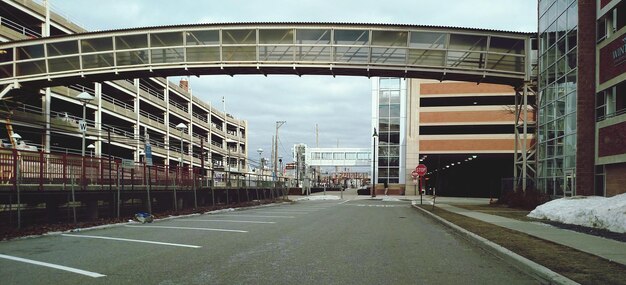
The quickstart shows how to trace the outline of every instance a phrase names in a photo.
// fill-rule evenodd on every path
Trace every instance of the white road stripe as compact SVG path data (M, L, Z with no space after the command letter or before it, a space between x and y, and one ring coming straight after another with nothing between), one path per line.
M259 213L277 214L306 214L311 213L313 212L301 211L259 211Z
M11 260L43 266L66 271L79 274L84 275L95 278L101 277L105 277L106 275L74 268L69 267L60 265L43 262L28 259L17 257L0 254L0 258Z
M197 221L210 222L223 222L242 223L247 223L266 224L275 224L276 222L256 221L235 220L202 220L194 219L192 220L176 220L174 221L191 222Z
M186 227L182 227L162 226L150 226L146 225L140 226L126 225L126 227L141 228L157 228L172 229L193 230L213 231L228 232L246 233L249 231L237 230L222 229L206 228L202 228Z
M351 200L348 200L344 201L340 203L337 204L340 205L348 202Z
M161 245L172 246L184 247L193 248L201 248L202 246L191 245L181 244L171 243L161 242L142 240L130 239L120 238L110 237L100 236L82 235L62 234L62 236L71 237L87 238L100 239L111 240L124 241L133 242L144 243Z
M240 214L234 215L230 215L224 214L226 215L213 215L216 216L220 216L237 217L251 217L268 218L295 218L295 216L276 216L258 215L246 215Z

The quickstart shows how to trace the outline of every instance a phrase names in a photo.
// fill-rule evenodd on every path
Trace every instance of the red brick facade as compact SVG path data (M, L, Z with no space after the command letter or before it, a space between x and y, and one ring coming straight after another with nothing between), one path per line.
M620 55L616 57L614 53L617 53L618 49L626 47L626 36L622 36L613 40L611 43L600 49L599 60L599 83L601 84L613 78L626 72L626 53Z
M581 195L594 195L595 140L595 102L595 90L596 82L595 78L596 62L596 0L578 0L578 67L577 86L578 90L577 109L577 144L576 167L576 194Z
M598 156L601 157L624 154L626 153L626 122L618 124L609 126L599 129L598 152Z

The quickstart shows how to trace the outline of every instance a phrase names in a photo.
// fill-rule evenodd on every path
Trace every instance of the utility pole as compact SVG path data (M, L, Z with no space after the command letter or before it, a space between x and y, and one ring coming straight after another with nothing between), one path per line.
M274 175L277 175L277 167L278 157L277 153L278 149L277 144L278 146L278 130L282 125L286 123L286 121L276 121L275 138L274 150L273 155L273 163Z

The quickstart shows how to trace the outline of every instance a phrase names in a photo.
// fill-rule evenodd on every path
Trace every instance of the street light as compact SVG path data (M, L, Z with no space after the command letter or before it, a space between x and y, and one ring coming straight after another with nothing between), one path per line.
M230 148L228 145L228 143L236 143L237 141L230 139L226 139L227 154L228 152L226 163L226 167L228 167L228 169L226 173L227 179L227 186L230 186ZM237 164L238 166L238 163Z
M181 122L177 126L176 124L176 129L177 129L181 132L180 137L180 149L181 155L179 165L180 181L180 185L182 185L183 180L182 176L183 156L184 156L183 151L183 138L184 132L187 128L187 125ZM173 190L174 198L174 208L176 212L178 209L178 203L176 193L176 187L174 187L174 192Z
M263 150L262 148L258 148L257 151L259 155L259 162L261 174L262 177L263 171L263 161L262 156Z
M95 145L94 144L90 144L86 147L89 149L90 149L90 157L93 157L94 149L95 149Z
M76 100L77 99L82 102L83 106L83 114L82 119L79 123L79 129L82 134L81 157L82 155L82 167L81 165L82 172L81 176L82 176L83 183L81 183L83 186L83 190L85 190L85 165L84 161L85 153L85 139L87 127L86 120L86 107L87 103L95 99L95 97L90 94L86 92L82 92L76 96Z
M372 138L373 136L373 146L372 165L373 163L372 170L373 170L372 175L372 180L371 197L376 197L375 189L376 169L376 142L378 135L375 127Z

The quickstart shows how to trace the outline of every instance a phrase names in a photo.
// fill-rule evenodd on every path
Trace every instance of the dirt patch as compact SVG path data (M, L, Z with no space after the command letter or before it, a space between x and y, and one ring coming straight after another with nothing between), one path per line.
M472 205L458 204L454 204L453 206L469 210L474 211L510 218L523 221L536 221L538 220L527 217L530 211L522 209L516 208L511 208L506 205L498 204Z
M626 266L558 244L484 222L437 208L433 209L429 206L421 207L467 230L487 239L569 278L582 284L626 284Z

